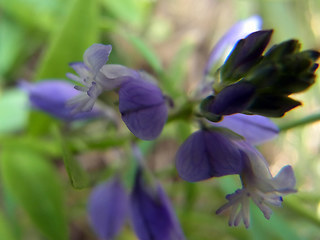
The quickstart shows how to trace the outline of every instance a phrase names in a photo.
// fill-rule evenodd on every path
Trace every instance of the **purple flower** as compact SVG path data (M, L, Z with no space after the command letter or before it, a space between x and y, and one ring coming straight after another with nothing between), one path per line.
M169 200L161 186L158 184L153 188L146 185L145 181L143 181L141 169L139 169L136 175L134 188L130 198L131 220L136 234L140 240L181 240L185 239L183 233L176 217L169 201Z
M179 175L184 179L191 182L204 180L213 177L217 177L234 174L238 174L242 182L242 189L238 190L225 198L230 201L217 210L217 214L223 213L226 209L231 208L229 223L230 226L237 226L242 220L247 228L250 224L249 213L249 199L251 198L263 213L266 218L270 219L271 210L270 205L281 206L282 199L282 195L295 192L295 178L291 166L286 166L273 178L270 172L268 164L261 154L249 143L240 137L236 137L226 130L215 128L208 130L201 130L191 135L184 143L178 151L176 159L176 165Z
M91 225L95 232L101 239L106 240L112 240L119 233L125 222L127 216L128 210L128 197L123 185L119 178L115 177L110 181L104 183L96 187L91 194L89 201L88 206L89 217Z
M119 178L113 178L112 180L102 184L94 189L90 197L88 205L89 218L94 231L102 240L110 240L115 238L123 226L125 222L126 217L129 216L136 234L139 239L144 240L185 240L184 236L178 221L172 208L168 198L159 183L154 186L147 185L142 177L143 172L140 167L136 174L134 186L131 195L128 197L122 184Z
M229 226L238 226L241 220L242 220L247 229L250 224L249 202L250 198L258 207L263 213L265 218L269 219L272 212L270 206L280 207L283 200L282 195L296 192L295 187L296 181L292 167L288 165L282 168L275 177L272 176L269 169L268 164L261 154L249 144L245 142L239 143L239 148L246 153L245 154L243 159L244 165L243 171L241 173L242 189L238 189L235 193L227 195L226 198L228 202L218 209L215 213L219 214L230 208Z
M34 83L30 83L25 81L21 81L19 85L24 90L29 94L29 99L31 104L33 108L43 111L57 118L67 121L71 121L79 119L91 118L101 116L101 112L97 109L89 113L81 113L73 114L67 106L67 101L78 94L78 91L74 89L72 84L71 84L62 80L51 79L53 80L45 80L38 82Z
M180 147L176 156L176 167L180 177L187 181L192 182L204 180L209 178L241 173L243 166L242 153L233 141L238 137L233 135L230 132L218 129L218 131L208 130L200 130L192 134Z
M119 110L122 116L122 119L133 134L139 138L145 140L151 140L157 138L160 134L168 117L168 111L165 98L160 89L156 84L150 81L144 73L140 73L138 77L129 77L124 81L119 90Z
M74 62L69 65L74 69L78 76L71 73L67 73L67 77L81 84L81 86L78 85L74 88L84 93L82 93L75 97L69 101L69 106L73 108L73 112L83 112L90 111L99 95L104 91L108 91L113 90L117 88L121 85L123 76L131 75L135 75L135 71L132 70L120 65L108 64L110 65L105 65L108 60L110 53L112 49L111 45L94 44L85 51L83 58L84 62Z
M123 120L131 132L136 136L144 140L152 140L159 136L167 119L168 111L165 98L160 89L151 79L146 73L136 71L120 65L110 64L105 64L108 60L109 55L111 51L111 45L94 44L86 50L83 57L84 62L77 62L69 65L77 72L78 76L70 73L66 74L69 78L83 85L74 87L82 93L67 101L73 113L90 111L99 95L104 91L119 90L119 109Z
M214 126L221 127L225 127L244 137L246 141L254 145L258 145L270 140L276 137L279 133L279 129L269 118L257 115L234 114L229 116L224 116L222 121L218 122L209 122Z

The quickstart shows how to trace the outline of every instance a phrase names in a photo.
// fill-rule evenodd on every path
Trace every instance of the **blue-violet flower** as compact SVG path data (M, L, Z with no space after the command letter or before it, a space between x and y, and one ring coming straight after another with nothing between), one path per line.
M228 202L218 209L215 213L219 214L230 208L229 226L238 226L241 220L242 220L247 229L250 224L249 199L251 198L261 211L266 219L269 219L272 212L270 206L275 206L280 207L283 200L282 195L296 192L295 187L296 182L293 170L290 165L284 166L275 177L272 177L267 163L263 156L253 147L245 142L239 143L240 149L246 153L243 158L244 167L240 175L242 183L242 189L238 189L235 193L227 195L226 198Z
M268 205L281 206L282 199L281 195L295 192L295 178L291 166L287 166L283 167L276 177L272 177L267 163L263 156L248 142L242 138L234 135L228 129L215 128L201 130L191 135L183 144L178 151L176 159L176 165L179 175L184 179L191 182L204 180L213 177L217 177L234 174L238 174L242 182L243 188L226 197L229 202L217 210L217 214L224 212L227 208L231 207L229 226L237 226L242 219L246 227L249 227L249 199L250 197L268 220L272 211Z
M92 227L95 232L101 239L106 240L111 240L115 238L119 233L124 224L126 219L128 215L128 197L124 187L119 177L115 177L111 180L103 183L95 188L94 189L91 194L88 205L88 210L90 222Z
M22 89L28 93L30 102L33 108L43 111L57 118L67 121L71 121L79 119L94 118L102 115L102 113L97 107L90 112L79 113L73 114L70 109L67 105L68 100L78 95L78 91L74 89L72 84L62 80L51 79L49 80L43 80L38 82L32 83L26 81L22 81L18 84Z
M88 210L90 222L95 233L103 240L112 240L118 235L125 222L126 218L130 217L133 228L137 236L141 240L185 240L184 235L170 202L160 184L152 186L146 183L143 178L143 169L139 167L136 174L132 193L128 196L119 178L117 177L94 188L91 194L88 205Z
M131 218L135 232L140 240L184 240L185 238L181 228L167 196L159 183L153 189L151 186L147 186L145 181L143 181L142 170L141 168L137 170L134 187L130 199Z

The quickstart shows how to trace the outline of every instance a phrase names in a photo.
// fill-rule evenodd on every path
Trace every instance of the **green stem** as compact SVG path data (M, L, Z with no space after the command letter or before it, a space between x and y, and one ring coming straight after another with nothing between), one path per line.
M186 102L182 107L168 117L167 123L178 120L186 120L186 121L190 120L193 114L193 107L194 109L193 103L189 102Z
M312 123L319 121L320 121L320 112L319 112L297 120L287 123L284 124L279 126L279 128L281 132L286 131L293 128L298 127Z
M303 206L302 207L303 203L296 197L291 197L286 199L286 207L287 207L293 212L301 218L306 220L320 227L320 220L314 212L315 211L311 211Z

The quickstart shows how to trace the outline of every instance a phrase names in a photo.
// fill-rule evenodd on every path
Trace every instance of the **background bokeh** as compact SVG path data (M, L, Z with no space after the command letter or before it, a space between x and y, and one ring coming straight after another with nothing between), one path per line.
M65 73L71 71L67 63L82 60L83 53L92 43L112 44L113 50L108 63L122 64L135 69L143 69L155 76L166 94L170 95L178 106L183 104L202 77L204 67L211 49L221 36L237 21L253 15L261 15L264 29L274 29L272 44L292 38L300 39L303 49L320 49L320 0L314 0L109 0L1 0L0 5L0 205L0 239L56 239L95 239L86 217L86 203L92 186L111 175L117 168L129 168L131 158L126 152L128 145L122 137L129 134L124 126L118 135L112 125L100 120L66 126L63 122L30 108L26 94L17 88L18 81L24 79L33 82L45 79L65 78ZM262 213L253 205L251 213L252 223L248 231L244 227L230 228L227 224L227 216L215 216L215 210L225 202L224 196L241 186L237 176L230 176L197 183L187 183L179 179L174 167L175 152L184 139L195 129L193 125L182 121L168 124L160 138L153 142L141 142L140 146L144 152L151 171L164 186L173 203L188 240L235 239L320 239L320 122L282 131L278 138L259 147L271 166L272 174L277 173L281 167L287 164L293 165L297 180L298 193L285 197L283 208L275 209L270 221L264 219ZM320 85L319 81L307 91L296 96L305 103L281 119L273 119L281 127L312 114L320 114ZM66 154L80 164L90 179L90 188L74 189L68 178L62 159ZM128 224L118 239L123 240L136 239ZM115 96L102 96L102 101L109 103L115 101ZM128 169L128 179L133 176Z

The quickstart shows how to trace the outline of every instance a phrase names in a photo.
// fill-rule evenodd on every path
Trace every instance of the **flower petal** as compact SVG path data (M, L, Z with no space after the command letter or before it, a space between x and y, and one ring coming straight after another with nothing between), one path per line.
M229 128L231 130L244 137L246 141L252 144L257 145L261 144L274 138L279 134L279 128L268 118L258 115L235 114L228 116L224 116L222 122L212 122L212 125L217 126Z
M95 75L97 74L102 67L107 62L113 46L109 45L97 44L93 44L86 50L83 57L85 65L87 65Z
M182 231L168 198L165 193L160 184L157 184L155 189L148 187L142 179L140 170L138 170L133 191L131 195L131 216L134 229L139 239L144 240L151 240L149 239L158 240L181 240L185 239Z
M296 181L292 167L289 165L285 166L284 166L273 179L273 185L276 190L277 191L283 193L289 193L296 192L295 188L294 190L296 183Z
M61 80L45 80L35 83L21 82L20 85L23 89L27 91L29 95L30 102L34 108L38 109L47 113L53 116L64 120L69 121L80 119L96 117L101 115L101 112L97 109L89 113L72 114L72 110L67 105L68 100L76 96L79 92L74 88L72 84Z
M167 119L168 112L165 100L163 95L159 87L152 83L145 81L134 79L129 79L120 87L119 92L119 110L122 116L122 119L125 123L130 131L136 136L141 139L146 140L150 140L154 139L159 136Z
M88 211L91 224L95 232L101 239L108 240L113 240L120 231L124 224L128 211L128 197L122 184L120 180L116 177L110 181L104 183L96 187L92 192L89 200L88 207Z
M201 130L192 134L182 145L177 152L176 163L176 167L179 174L184 180L192 182L204 180L213 177L217 177L234 174L238 174L242 171L243 165L242 154L237 145L223 133L205 130Z
M86 84L85 83L83 80L87 78L90 74L90 71L86 65L82 62L74 62L69 64L69 66L74 69L74 70L80 77L80 81L75 78L73 74L67 73L67 77L78 82L82 84Z
M244 38L251 33L260 30L262 26L262 20L260 16L255 15L251 17L244 20L240 21L232 26L228 32L222 37L214 47L210 55L208 62L204 71L204 75L207 75L210 71L212 67L216 64L219 59L228 56L231 51L233 46L235 45L238 40Z
M103 66L100 71L109 79L114 79L123 77L127 76L136 77L140 76L138 72L134 70L118 64L107 64Z

